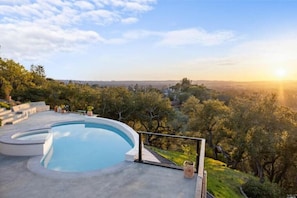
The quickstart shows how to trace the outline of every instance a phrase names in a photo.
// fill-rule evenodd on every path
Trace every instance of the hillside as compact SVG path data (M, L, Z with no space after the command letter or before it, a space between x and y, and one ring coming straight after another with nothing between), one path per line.
M207 191L214 195L217 198L225 198L229 197L236 198L240 198L244 197L240 192L240 188L242 184L246 182L250 178L254 178L253 176L227 167L226 164L220 161L205 157L205 162L205 167L204 167L207 172ZM149 147L163 157L171 161L180 166L182 166L184 160L188 160L188 156L182 153L174 151L167 151L159 149L153 147ZM194 155L190 157L192 160L196 159Z
M227 198L225 197L239 198L243 197L240 192L240 186L248 180L248 179L254 177L252 176L247 174L239 171L228 168L225 163L210 158L206 158L205 161L205 169L207 172L207 181L208 181L207 185L208 191L212 194L217 198Z

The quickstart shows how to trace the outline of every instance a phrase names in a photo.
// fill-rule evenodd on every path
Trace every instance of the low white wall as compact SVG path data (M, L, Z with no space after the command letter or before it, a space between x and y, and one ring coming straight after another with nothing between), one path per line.
M33 102L29 103L30 105L30 107L36 107L36 112L50 111L48 110L50 110L50 106L45 104L45 103L44 101L41 101L37 102Z
M43 155L47 153L51 146L53 141L53 135L49 133L49 134L46 139L42 140L18 140L11 137L14 137L18 135L16 134L7 134L7 136L1 137L0 146L0 153L5 155L14 156L30 156ZM40 130L36 131L32 131L26 133L29 135L32 134L40 133Z
M53 153L53 147L50 147L47 153L45 153L43 157L42 157L40 161L43 162L43 165L46 169L48 165L48 164L52 157Z
M30 108L30 104L28 103L24 103L24 104L13 106L12 107L12 111L16 112L22 110L22 109L26 109Z
M43 153L41 154L46 155L52 147L53 141L53 133L49 133L49 135L45 141L43 145Z
M29 156L42 155L43 145L43 143L37 144L14 144L0 143L1 148L0 146L1 153L5 155L16 156Z

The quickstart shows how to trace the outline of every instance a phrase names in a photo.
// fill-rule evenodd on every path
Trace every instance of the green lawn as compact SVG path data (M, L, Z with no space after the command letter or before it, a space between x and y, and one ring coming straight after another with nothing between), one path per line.
M237 198L241 198L243 197L240 193L239 187L249 178L254 176L243 173L239 171L228 168L225 163L209 158L205 158L205 169L207 172L207 185L208 191L212 194L217 198L230 198L228 197ZM169 151L159 150L161 149L150 148L162 156L174 162L178 165L182 165L184 160L188 160L188 156L184 154L179 152ZM191 156L190 159L194 161L195 156Z
M225 163L209 158L205 158L205 170L207 170L207 181L208 191L212 194L217 198L224 198L228 197L237 198L241 198L243 197L240 193L239 187L249 178L254 176L243 173L239 171L228 168Z

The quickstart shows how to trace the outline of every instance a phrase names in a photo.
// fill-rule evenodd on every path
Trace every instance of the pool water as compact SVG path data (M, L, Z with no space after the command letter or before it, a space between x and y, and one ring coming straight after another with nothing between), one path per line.
M133 146L132 141L121 131L111 126L91 123L81 123L77 124L67 124L53 127L51 130L54 136L52 151L45 157L51 159L45 159L43 164L46 168L57 171L68 172L83 172L101 169L115 165L125 160L125 153L129 151Z
M48 137L49 133L47 132L41 132L39 133L26 135L22 135L14 139L21 140L44 140Z

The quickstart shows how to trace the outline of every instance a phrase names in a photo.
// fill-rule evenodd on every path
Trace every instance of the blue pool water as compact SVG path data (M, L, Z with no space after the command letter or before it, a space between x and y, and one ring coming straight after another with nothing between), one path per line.
M67 172L83 172L101 169L115 165L125 160L125 153L129 151L133 146L132 141L121 131L111 126L91 123L78 123L74 124L66 124L53 127L51 130L54 135L52 150L46 157L51 159L46 159L43 164L46 168L58 171Z

